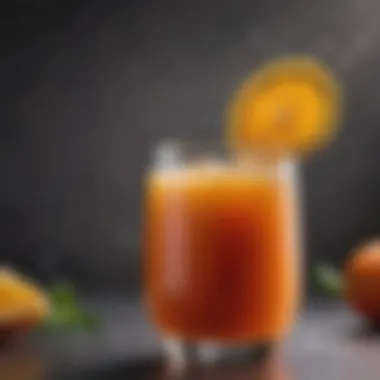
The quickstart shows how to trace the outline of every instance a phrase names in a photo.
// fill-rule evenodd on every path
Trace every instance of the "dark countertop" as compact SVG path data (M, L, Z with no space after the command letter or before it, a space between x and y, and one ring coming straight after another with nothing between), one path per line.
M260 369L257 364L245 364L197 369L180 376L168 376L160 355L159 345L156 337L145 317L140 302L120 299L109 299L91 302L92 307L99 310L104 316L107 325L101 332L91 335L64 337L51 337L42 341L37 340L33 345L4 352L0 360L0 380L93 380L128 380L132 379L153 380L176 379L219 380L246 380L250 379L271 380L380 380L380 337L367 331L361 323L342 306L337 304L311 303L302 314L293 332L281 351L270 364L270 368ZM14 371L16 367L20 371L16 376ZM43 373L48 373L44 378Z

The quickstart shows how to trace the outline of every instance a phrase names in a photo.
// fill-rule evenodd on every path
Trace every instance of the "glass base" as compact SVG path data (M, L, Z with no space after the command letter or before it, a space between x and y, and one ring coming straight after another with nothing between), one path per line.
M230 363L239 362L259 362L270 355L274 347L273 342L236 344L226 344L203 342L194 342L186 341L176 338L166 338L163 342L165 353L169 364L177 367L198 364Z

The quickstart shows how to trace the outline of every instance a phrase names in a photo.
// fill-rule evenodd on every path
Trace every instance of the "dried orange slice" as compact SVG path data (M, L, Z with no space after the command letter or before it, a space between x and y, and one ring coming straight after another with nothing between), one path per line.
M300 154L312 151L325 145L335 135L341 116L341 93L340 88L334 76L326 66L310 57L304 56L290 56L270 62L251 75L236 92L227 108L226 122L228 143L235 149L246 150L255 149Z
M11 270L7 268L0 269L0 331L12 329L21 329L34 326L43 320L49 312L49 304L48 297L35 285Z

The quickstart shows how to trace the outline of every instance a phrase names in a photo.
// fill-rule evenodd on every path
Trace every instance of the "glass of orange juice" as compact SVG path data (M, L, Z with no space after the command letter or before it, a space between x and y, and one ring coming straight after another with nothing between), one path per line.
M286 336L296 316L301 294L301 286L299 200L296 164L290 159L269 157L255 153L236 155L217 143L168 142L158 146L146 179L144 284L148 313L166 348L170 359L179 362L194 359L208 361L238 357L249 357L267 346L280 341Z

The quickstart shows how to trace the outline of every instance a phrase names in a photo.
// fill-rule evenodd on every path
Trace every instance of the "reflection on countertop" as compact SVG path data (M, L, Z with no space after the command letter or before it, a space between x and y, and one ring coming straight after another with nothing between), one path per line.
M89 371L82 371L75 380L79 379L98 380L104 379L115 380L135 379L150 380L292 380L290 368L289 368L282 355L273 355L259 362L249 362L233 363L213 365L200 365L189 367L171 368L158 358L139 362L109 363L102 366L93 368Z
M341 305L325 304L309 305L299 320L292 334L280 349L256 362L237 362L228 364L192 366L185 369L175 370L165 364L157 337L150 325L145 319L143 310L138 301L113 300L109 299L105 301L97 301L92 305L104 315L105 324L104 329L95 334L53 337L45 336L28 344L0 350L0 380L172 380L362 380L380 380L380 336L364 329L360 329L361 323Z

